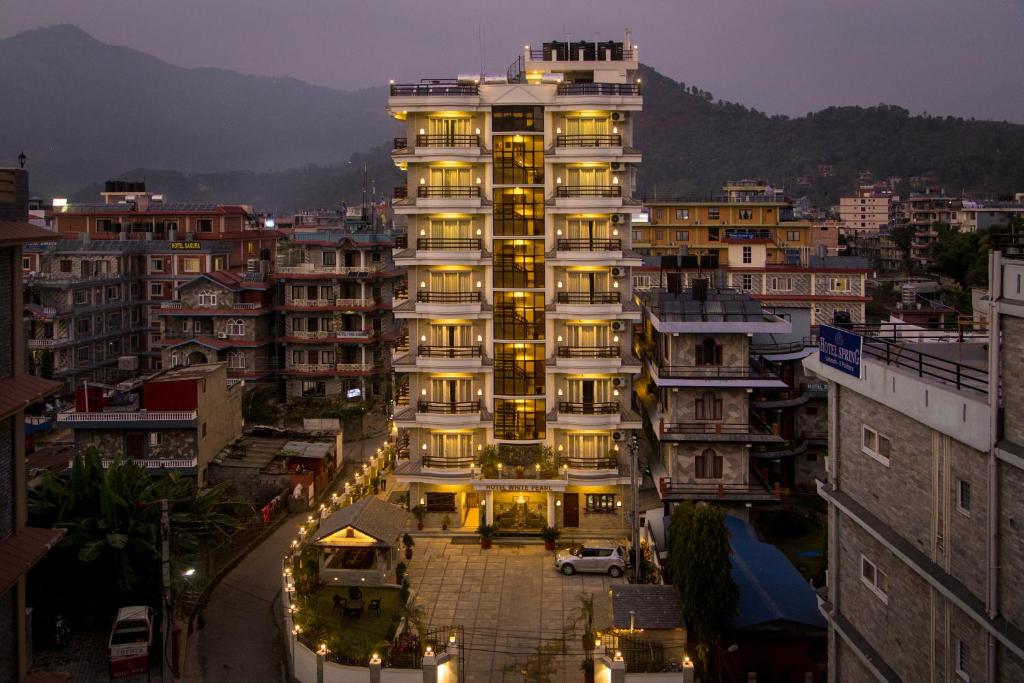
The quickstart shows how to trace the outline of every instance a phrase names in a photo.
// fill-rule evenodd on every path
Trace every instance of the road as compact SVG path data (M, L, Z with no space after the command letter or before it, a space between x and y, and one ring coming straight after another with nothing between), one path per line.
M279 630L279 599L282 559L300 524L309 513L303 512L288 519L270 536L248 554L213 590L204 609L205 624L198 634L198 657L191 656L185 679L191 683L206 681L250 683L257 681L287 681L285 655ZM359 463L366 462L383 442L381 437L348 443L344 448L344 468L340 482L350 479Z

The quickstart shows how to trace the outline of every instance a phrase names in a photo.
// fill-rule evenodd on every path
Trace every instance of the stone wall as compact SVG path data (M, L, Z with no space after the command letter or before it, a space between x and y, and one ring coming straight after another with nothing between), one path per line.
M1000 361L1004 378L1024 378L1024 336L1024 318L1001 316L1003 343L1000 349ZM1004 422L1004 437L1020 445L1024 445L1024 382L1019 381L1002 382L1003 403L1005 407Z
M1000 555L999 592L1001 609L1007 618L1019 627L1024 625L1024 590L1021 586L1020 580L1024 570L1024 498L1021 494L1024 490L1024 472L1012 465L999 463L1000 483L1000 513L999 521ZM1004 392L1007 385L1016 382L1003 382ZM1017 680L1024 680L1023 675Z
M745 444L725 442L714 443L698 442L662 442L662 453L672 482L689 483L705 483L709 484L722 483L748 483L749 479L748 454ZM715 453L723 458L722 479L696 479L695 474L695 457L703 452L706 448L712 449Z
M708 422L739 423L748 423L749 417L748 394L744 388L733 389L724 388L686 387L673 388L665 387L660 390L664 399L662 416L666 422L690 422L697 421L696 412L696 401L709 392L722 402L722 420L707 420Z
M731 367L745 367L749 364L748 337L744 334L716 334L712 335L696 334L680 334L676 336L668 334L661 334L660 338L663 345L668 339L671 351L670 361L666 364L682 366L696 366L696 348L708 337L715 339L715 343L722 346L721 365Z

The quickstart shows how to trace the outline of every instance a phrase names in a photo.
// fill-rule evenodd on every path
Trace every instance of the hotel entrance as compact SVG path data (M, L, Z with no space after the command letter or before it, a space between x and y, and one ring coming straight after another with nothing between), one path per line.
M527 492L496 493L493 495L494 513L494 523L500 530L539 530L547 526L547 506L548 494L543 492Z

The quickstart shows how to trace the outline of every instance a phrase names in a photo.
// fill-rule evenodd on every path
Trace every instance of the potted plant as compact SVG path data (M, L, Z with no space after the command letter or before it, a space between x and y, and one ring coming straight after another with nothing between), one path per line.
M442 521L442 530L448 530L448 529L450 522L450 516L446 514L446 515L443 516Z
M417 520L417 525L419 530L422 530L424 527L424 520L426 513L426 508L422 505L417 505L412 508L411 512Z
M553 551L555 548L555 544L561 533L559 529L549 526L545 526L541 533L546 551Z
M396 578L396 583L401 585L406 575L407 565L403 562L399 562L396 566L395 570Z
M407 533L405 533L402 538L402 543L405 548L405 556L407 560L411 560L413 553L414 539Z
M496 527L492 525L483 524L478 527L478 532L481 538L481 549L490 549L492 546L492 539L496 531Z

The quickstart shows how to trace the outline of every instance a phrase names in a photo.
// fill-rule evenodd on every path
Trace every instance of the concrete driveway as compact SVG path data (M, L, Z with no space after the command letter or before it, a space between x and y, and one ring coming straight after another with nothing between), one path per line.
M600 629L610 625L610 586L626 582L624 578L613 579L606 575L580 574L569 577L559 574L554 567L554 556L539 544L508 545L496 543L491 550L480 550L478 540L466 538L455 544L451 539L421 538L416 541L414 559L408 563L411 586L430 626L463 625L466 637L467 681L583 681L580 665L584 657L581 625L573 631L569 623L578 617L581 592L595 595L595 626Z

